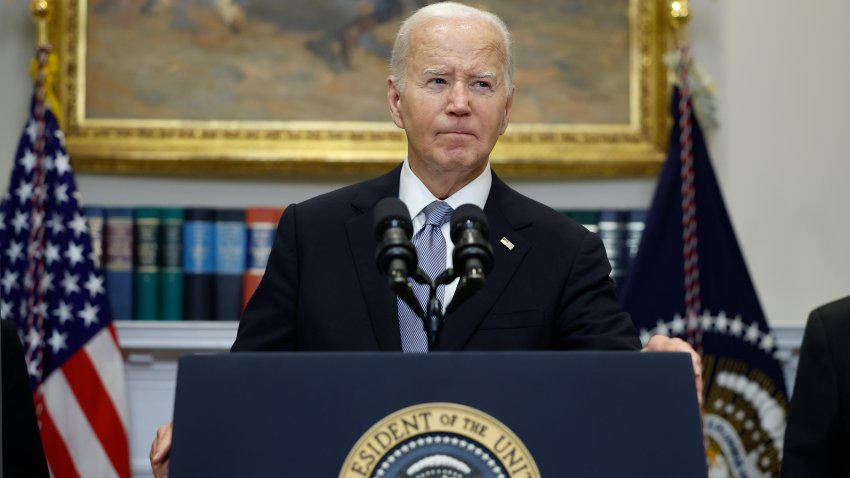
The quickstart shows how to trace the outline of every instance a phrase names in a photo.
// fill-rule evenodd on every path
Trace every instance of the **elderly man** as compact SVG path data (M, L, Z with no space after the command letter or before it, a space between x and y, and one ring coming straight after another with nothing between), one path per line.
M374 261L373 208L384 197L399 197L411 212L415 234L431 236L420 242L434 244L449 266L452 248L446 220L452 209L471 203L482 207L488 219L495 265L482 290L446 314L439 347L444 350L638 350L641 346L629 316L620 311L602 241L582 226L507 187L490 169L489 154L509 124L514 90L512 80L514 63L509 32L498 16L456 3L446 1L421 8L402 24L394 45L387 94L392 121L407 133L408 150L405 162L384 176L335 191L287 208L282 218L264 277L242 318L233 351L304 350L364 350L427 351L422 323L390 292ZM151 450L151 463L158 477L164 472L171 439L170 424L159 429ZM698 386L701 382L699 356L683 341L659 336L652 339L645 350L691 352ZM441 292L444 304L451 302L457 284L450 284Z

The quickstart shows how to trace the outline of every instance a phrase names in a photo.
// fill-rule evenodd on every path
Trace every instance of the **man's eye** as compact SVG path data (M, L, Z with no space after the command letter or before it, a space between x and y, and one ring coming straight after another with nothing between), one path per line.
M473 83L473 87L487 89L491 88L491 84L489 82L481 80L482 81L477 81Z
M447 84L446 80L442 78L432 78L430 81L430 83L435 84Z

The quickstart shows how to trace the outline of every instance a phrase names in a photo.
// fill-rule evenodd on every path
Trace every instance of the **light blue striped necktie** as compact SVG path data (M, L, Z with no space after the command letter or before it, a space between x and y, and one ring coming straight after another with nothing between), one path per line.
M453 209L445 201L434 201L423 209L426 217L424 226L412 237L412 242L417 251L419 266L432 280L446 269L446 243L440 227L449 221ZM428 352L428 342L422 321L403 300L397 299L402 348L403 352ZM427 306L429 290L429 286L417 283L409 278L415 295L425 311L427 317ZM438 286L436 295L442 304L445 286Z

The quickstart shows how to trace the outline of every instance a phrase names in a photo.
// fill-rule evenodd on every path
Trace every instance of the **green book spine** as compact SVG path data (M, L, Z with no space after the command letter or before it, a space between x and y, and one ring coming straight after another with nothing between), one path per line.
M183 276L182 257L184 217L184 208L162 208L162 243L160 269L160 318L164 320L179 320L183 318Z
M158 318L159 310L159 243L161 224L160 211L156 208L138 208L134 211L135 233L135 245L136 249L135 260L134 282L135 288L135 301L134 318L138 320L154 320Z

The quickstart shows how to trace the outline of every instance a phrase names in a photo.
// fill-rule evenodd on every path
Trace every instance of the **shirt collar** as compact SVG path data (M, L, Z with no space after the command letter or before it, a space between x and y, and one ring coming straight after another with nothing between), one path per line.
M411 171L407 158L405 158L400 175L399 192L399 197L408 208L412 218L416 222L423 209L429 204L438 199L431 193L420 179ZM468 184L445 200L454 210L464 204L473 204L483 209L490 191L492 178L489 161L481 174Z

